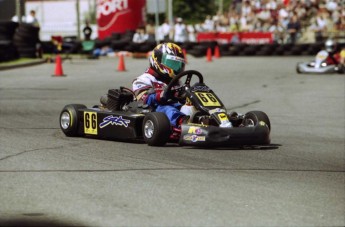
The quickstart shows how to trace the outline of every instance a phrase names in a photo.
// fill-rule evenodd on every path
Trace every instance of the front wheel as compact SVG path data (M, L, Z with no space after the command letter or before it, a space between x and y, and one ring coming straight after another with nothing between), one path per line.
M146 115L143 121L143 129L142 127L144 141L150 146L162 146L166 144L169 139L171 133L171 129L170 122L166 115L164 113L158 112L151 112Z
M66 105L62 110L60 114L60 127L66 136L72 137L79 136L79 132L78 130L80 118L78 114L78 110L81 109L85 109L86 107L85 105L79 104L69 104L71 105Z
M296 71L299 75L301 72L300 67L300 63L299 62L296 66Z
M261 111L251 111L247 113L246 112L244 119L244 126L249 127L254 127L258 125L258 124L262 124L262 123L266 124L270 132L271 130L271 126L270 121L266 113L265 113Z

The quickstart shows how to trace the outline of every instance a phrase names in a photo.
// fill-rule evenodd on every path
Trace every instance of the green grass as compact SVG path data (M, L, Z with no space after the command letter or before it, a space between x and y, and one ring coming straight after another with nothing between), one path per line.
M20 58L12 61L2 62L1 61L0 66L11 66L23 64L28 63L37 62L42 60L43 59L25 58Z
M54 54L43 54L43 57L41 58L20 58L12 61L0 62L0 67L10 67L18 65L28 64L33 63L40 62L43 60L45 60L51 58L55 58L56 55ZM79 59L77 58L81 58L84 56L81 54L70 54L69 57L73 59L74 58ZM61 54L62 59L63 58L67 57L67 54Z

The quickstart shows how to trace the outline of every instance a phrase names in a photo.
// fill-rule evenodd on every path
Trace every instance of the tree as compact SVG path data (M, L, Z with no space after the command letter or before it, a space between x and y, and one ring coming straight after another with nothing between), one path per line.
M209 15L214 15L216 14L218 9L217 8L215 0L174 0L173 3L173 11L174 17L179 17L183 18L186 23L204 22L206 16Z

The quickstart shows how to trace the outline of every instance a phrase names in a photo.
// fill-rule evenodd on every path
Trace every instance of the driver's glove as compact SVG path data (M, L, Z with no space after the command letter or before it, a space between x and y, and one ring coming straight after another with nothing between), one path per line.
M166 92L167 85L166 85L162 83L154 83L153 86L154 86L155 96L156 101L160 104L165 104L167 101L165 96Z

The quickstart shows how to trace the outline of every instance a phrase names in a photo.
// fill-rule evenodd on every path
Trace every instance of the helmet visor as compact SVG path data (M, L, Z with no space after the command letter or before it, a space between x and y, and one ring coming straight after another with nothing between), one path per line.
M180 72L184 70L185 62L186 61L182 58L174 55L164 54L163 53L162 60L162 64L170 68L174 71L175 75L179 74Z

